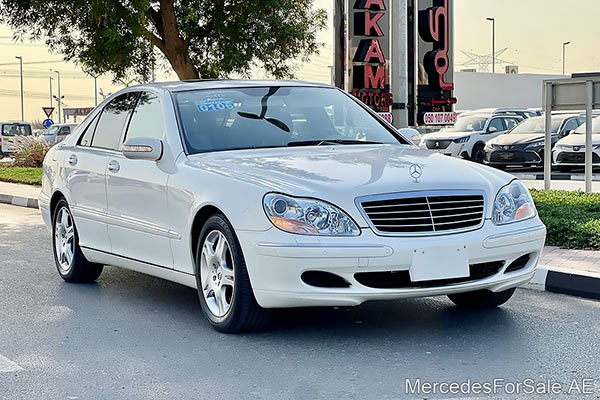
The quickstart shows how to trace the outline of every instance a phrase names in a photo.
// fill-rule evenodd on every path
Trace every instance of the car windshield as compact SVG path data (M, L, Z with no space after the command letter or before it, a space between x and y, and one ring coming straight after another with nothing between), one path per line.
M600 117L597 117L593 119L592 128L592 133L595 134L600 134ZM581 125L572 133L581 134L585 134L586 132L586 123L585 123Z
M30 125L24 124L3 124L2 133L3 136L24 136L32 134L32 130Z
M44 131L44 135L55 135L58 131L60 128L60 126L55 125L53 126Z
M381 123L349 96L333 88L286 87L257 87L210 90L195 90L176 93L176 101L186 147L190 154L205 152L244 149L328 144L357 144L380 143L390 144L407 143L395 136Z
M441 129L444 131L464 132L468 132L483 131L487 120L487 118L477 117L473 117L465 116L458 118L454 126Z
M509 134L524 134L545 133L545 117L534 117L536 118L531 118L524 121L514 128ZM551 127L551 133L556 134L564 118L558 118L554 117L556 118L552 118Z

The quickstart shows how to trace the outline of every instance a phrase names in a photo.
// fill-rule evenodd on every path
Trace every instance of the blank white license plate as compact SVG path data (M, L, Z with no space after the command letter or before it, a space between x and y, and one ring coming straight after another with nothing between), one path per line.
M434 280L460 278L464 278L470 276L468 250L463 246L445 246L441 247L435 247L424 249L417 249L413 254L410 275L411 281L416 282Z

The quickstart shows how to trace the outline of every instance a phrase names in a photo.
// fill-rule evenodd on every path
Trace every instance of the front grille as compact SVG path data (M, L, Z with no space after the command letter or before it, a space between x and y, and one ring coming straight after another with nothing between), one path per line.
M585 164L585 152L577 153L572 153L564 152L558 154L557 161L559 163L566 163ZM593 153L592 162L595 164L600 163L600 157L597 153Z
M449 147L452 142L452 140L426 140L426 145L428 149L445 149Z
M422 288L437 287L466 282L475 281L487 278L497 274L504 265L504 261L486 262L488 263L471 264L469 267L471 276L463 278L435 280L415 282L411 281L409 271L363 272L365 273L356 273L354 277L356 281L363 285L371 288L382 289Z
M455 191L453 192L419 192L408 194L369 197L357 200L365 215L377 232L384 234L418 234L429 233L433 234L454 231L470 230L479 227L483 222L485 207L484 195L479 192L469 191Z

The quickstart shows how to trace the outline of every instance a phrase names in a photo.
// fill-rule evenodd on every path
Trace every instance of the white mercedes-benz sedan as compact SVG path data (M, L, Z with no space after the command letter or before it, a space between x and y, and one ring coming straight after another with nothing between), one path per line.
M88 282L98 279L105 264L127 268L197 288L203 313L217 330L231 332L257 329L266 323L270 308L309 306L354 306L369 300L446 295L460 307L495 307L509 300L516 287L529 281L534 274L546 234L528 190L515 177L485 166L419 148L353 97L333 87L299 82L273 81L200 81L154 84L126 88L107 99L64 142L52 148L45 159L42 190L39 203L43 218L52 235L55 262L60 276L68 282Z

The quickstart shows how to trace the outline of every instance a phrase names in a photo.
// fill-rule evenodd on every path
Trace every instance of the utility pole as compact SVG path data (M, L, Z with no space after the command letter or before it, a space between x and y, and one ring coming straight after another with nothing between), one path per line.
M566 75L566 46L570 44L572 42L568 41L563 43L563 73L562 71L563 76Z
M492 73L495 73L496 55L496 33L495 22L495 18L486 18L487 20L492 22L492 58L493 62L492 65Z
M16 56L15 58L19 59L20 65L20 77L21 97L21 120L24 121L24 92L23 71L23 61L22 56Z

